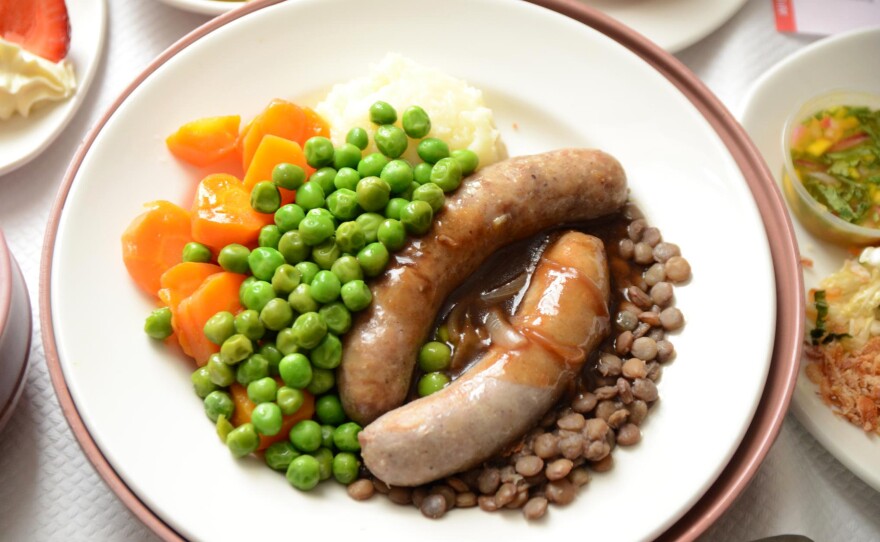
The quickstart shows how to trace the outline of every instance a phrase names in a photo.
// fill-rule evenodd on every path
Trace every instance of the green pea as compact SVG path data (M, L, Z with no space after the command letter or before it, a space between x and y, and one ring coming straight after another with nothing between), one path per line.
M304 395L301 390L285 386L283 386L278 389L276 397L276 402L284 416L289 416L295 414L302 406L304 402Z
M384 101L377 101L371 105L369 109L370 120L375 124L380 125L393 124L397 119L397 113L393 106Z
M282 255L287 263L292 264L297 264L305 260L309 255L311 249L304 241L298 229L286 232L282 235L278 245L278 250Z
M216 390L217 386L211 381L210 376L206 367L200 367L191 374L191 381L195 391L198 396L203 399L207 397L212 392Z
M226 387L235 382L235 371L231 366L224 363L220 357L219 353L210 355L205 366L207 370L210 379L216 386Z
M310 358L314 367L322 369L335 369L341 363L342 355L342 344L338 337L331 333L327 333L318 345L311 351Z
M450 192L458 188L462 180L462 169L459 163L456 159L450 157L441 159L433 166L431 176L431 181L437 185L445 192Z
M332 271L322 270L317 273L311 284L311 295L316 301L322 304L334 301L339 297L341 287L341 283L338 277Z
M379 151L391 158L398 158L406 151L408 144L408 140L404 131L397 126L388 124L379 126L374 136L374 140Z
M337 244L342 251L351 253L357 251L365 245L366 241L364 233L360 226L354 221L348 221L340 224L337 229L335 239Z
M436 337L439 341L448 343L450 341L450 337L448 327L446 324L441 324L437 330Z
M301 220L305 217L305 210L298 205L291 203L281 207L275 212L274 221L280 232L283 233L297 229Z
M333 167L323 167L314 172L310 178L309 182L318 183L321 187L325 196L329 196L336 188L334 183L337 172Z
M396 197L395 198L391 198L385 208L384 214L386 218L397 220L399 220L400 216L400 212L405 205L410 201L404 198Z
M389 200L390 194L390 188L387 182L377 177L365 177L360 180L356 189L357 202L365 211L375 211L383 209Z
M327 324L328 331L340 336L345 333L351 328L352 320L350 311L345 306L342 302L336 302L322 306L319 313Z
M389 253L387 248L381 242L375 242L369 244L359 251L357 255L357 259L364 273L368 277L375 277L382 273L389 261Z
M301 273L293 266L289 264L281 264L275 271L271 280L271 284L275 292L279 296L287 296L301 282Z
M352 143L346 143L335 149L334 154L333 167L338 170L345 167L350 168L356 168L362 157L361 148Z
M446 143L439 139L435 138L425 138L417 145L417 154L423 161L431 164L435 164L442 159L450 156L449 148Z
M306 261L300 263L296 265L296 269L300 271L302 279L302 283L310 284L320 269L316 263L312 262Z
M413 191L413 201L425 201L431 206L433 213L437 213L443 206L445 202L445 196L443 191L436 183L430 182L421 185Z
M219 415L216 424L215 429L216 433L222 442L225 444L229 434L234 430L234 426L230 423L226 417L222 415Z
M320 269L326 270L330 269L335 261L341 256L342 252L334 238L330 238L322 243L314 247L312 251L312 259Z
M300 452L312 452L320 448L321 442L321 428L319 424L312 420L303 420L296 423L291 429L289 433L289 440Z
M226 271L243 274L248 272L248 257L251 251L246 247L239 244L230 244L222 248L218 256L218 263Z
M362 179L363 178L380 175L382 170L390 160L390 159L381 153L372 153L362 158L358 164L357 171Z
M259 434L270 436L278 434L282 426L282 414L279 406L273 402L260 402L254 409L251 414L251 422Z
M337 278L340 284L340 285L350 281L363 278L363 273L359 263L355 257L350 255L343 255L336 260L331 267L331 271Z
M275 343L270 341L264 341L257 352L267 359L268 363L270 376L276 376L279 374L278 367L283 355L277 347Z
M297 345L308 350L318 345L327 333L327 328L326 324L317 312L309 312L299 315L291 327L294 339Z
M387 219L380 224L377 234L378 241L391 251L396 251L402 248L406 242L406 233L403 225L399 220Z
M322 434L322 448L332 449L336 448L333 442L333 433L335 429L335 426L324 424L321 426Z
M414 139L421 139L429 134L431 127L431 122L429 117L425 110L418 106L411 106L405 110L402 116L402 125L404 130L408 136Z
M291 443L286 440L281 442L276 442L267 447L264 453L264 459L267 465L274 470L279 471L286 472L291 462L300 455L295 449Z
M305 355L298 353L293 353L283 357L279 365L279 369L280 375L286 386L296 389L302 389L308 386L312 379L312 367L310 361Z
M368 135L365 129L358 127L354 127L346 134L346 142L351 144L363 151L369 144Z
M312 246L319 244L331 237L335 231L335 227L332 220L324 216L308 214L300 223L298 230L302 239L307 245Z
M256 341L263 337L265 333L265 328L260 317L260 313L251 309L240 312L234 319L234 325L236 333L243 335L252 341ZM269 302L274 301L274 299Z
M324 208L316 208L308 211L306 216L312 215L313 216L317 216L325 218L333 222L335 228L336 220L334 216L328 209Z
M299 348L294 340L291 328L286 328L279 331L275 338L276 348L284 356L299 352Z
M245 293L250 287L253 283L257 281L256 277L251 276L247 276L242 282L239 291L239 298L241 301L244 297Z
M407 189L402 192L398 194L398 197L406 201L411 201L414 191L420 184L414 181L413 181Z
M307 182L296 192L295 201L301 208L307 211L311 209L322 207L325 205L325 194L322 187L319 183Z
M272 175L272 182L278 187L290 190L296 190L300 188L305 181L306 177L306 173L302 167L298 165L287 163L279 163L273 168Z
M459 163L463 175L468 175L477 169L479 162L479 158L475 152L469 149L460 149L451 152L451 157L455 159Z
M269 301L259 314L259 319L266 328L273 331L279 331L290 326L293 320L293 310L288 301L283 298L276 298Z
M267 281L271 280L277 268L281 265L285 263L285 258L279 251L273 248L260 246L254 249L248 257L248 264L251 272L254 276L263 281Z
M342 452L356 452L360 451L360 444L358 441L357 436L362 429L359 425L354 422L348 422L338 426L335 430L333 438L335 447Z
M164 307L152 311L149 316L145 319L144 328L145 333L151 338L159 340L163 340L170 336L173 332L171 324L171 311L168 307Z
M277 225L271 224L273 225L268 225L261 228L258 238L258 245L261 247L267 247L277 249L281 236L281 232Z
M204 244L196 242L189 242L184 247L182 253L182 262L191 262L206 263L211 261L212 257L211 250Z
M406 190L412 182L414 178L413 168L404 160L393 160L384 167L379 177L388 184L392 193L398 194Z
M269 376L269 362L265 357L259 354L253 354L236 366L236 381L241 385L246 386L255 381Z
M330 449L322 447L311 454L319 462L319 479L322 481L328 479L332 476L332 464L334 456L332 451Z
M281 205L281 196L278 188L274 183L267 181L260 181L254 185L251 191L250 200L251 207L260 213L271 214L275 213Z
M341 296L344 304L350 311L355 312L362 310L369 306L372 300L372 295L367 285L361 280L353 280L343 285L341 289Z
M353 190L344 188L336 191L329 196L327 200L327 205L330 212L339 220L352 220L358 215L360 210L358 206L357 195Z
M331 390L335 385L335 374L334 370L318 368L314 368L312 380L306 389L314 395L321 395Z
M320 467L317 459L308 455L300 455L291 461L286 472L286 477L289 483L297 489L304 491L308 491L314 488L320 482Z
M222 361L228 365L232 365L248 358L253 352L253 345L251 340L243 334L234 334L221 344L220 357Z
M369 212L359 215L355 221L363 232L366 243L372 243L377 241L377 231L379 226L384 219L382 215L375 213Z
M226 437L226 444L233 456L238 458L243 457L253 452L258 448L260 440L259 436L252 423L245 423L232 430Z
M432 168L433 168L432 164L425 162L421 162L415 166L414 171L414 181L420 184L430 182L430 177Z
M303 149L308 165L316 169L322 167L332 165L334 154L334 148L332 142L325 137L319 136L315 136L308 139L305 143Z
M431 341L422 346L419 352L418 357L419 367L426 373L445 370L449 367L451 359L451 349L444 343L436 341Z
M315 410L318 420L322 423L337 426L345 422L346 416L338 395L334 394L320 396L316 401L315 406Z
M301 283L292 291L288 297L288 302L292 308L294 310L301 314L315 311L318 309L319 305L312 295L310 284Z
M277 384L275 380L268 376L266 376L252 381L247 384L247 391L248 397L253 403L257 404L274 401L277 391Z
M346 189L354 191L361 177L358 173L356 169L349 167L344 167L339 169L334 180L334 185L337 190Z
M333 458L332 469L333 478L342 484L347 485L357 480L360 466L360 462L355 455L349 452L340 452Z
M427 232L430 228L433 218L433 211L430 204L424 201L417 201L409 202L401 211L401 216L400 220L407 232L416 235L421 235Z
M417 388L418 394L422 397L430 395L444 388L450 381L449 377L445 374L441 372L431 372L423 375L418 381Z
M262 280L256 280L249 285L244 291L241 296L241 302L247 309L251 309L260 312L270 300L276 297L274 289L270 283Z

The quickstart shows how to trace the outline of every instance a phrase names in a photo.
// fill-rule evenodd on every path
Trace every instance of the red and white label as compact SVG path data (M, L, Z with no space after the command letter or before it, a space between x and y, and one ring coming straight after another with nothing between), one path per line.
M880 0L772 0L776 26L778 32L811 34L820 35L828 35L860 28L880 26Z

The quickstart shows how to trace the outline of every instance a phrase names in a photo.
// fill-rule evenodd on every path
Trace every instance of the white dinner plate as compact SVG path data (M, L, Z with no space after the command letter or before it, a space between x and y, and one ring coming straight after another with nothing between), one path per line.
M743 99L739 117L780 183L783 165L782 136L784 121L802 103L814 96L836 89L855 90L880 94L880 79L876 70L868 67L877 65L877 53L880 49L880 28L858 31L821 40L779 63L757 80ZM803 362L793 398L792 409L798 419L826 449L858 476L875 489L880 490L880 438L876 435L870 435L835 414L821 401L817 388L806 376ZM812 261L812 266L803 268L805 289L816 287L821 279L840 269L845 258L852 256L846 249L821 240L809 233L793 215L793 221L802 256Z
M219 15L232 10L245 4L245 0L231 0L227 1L223 0L159 0L168 5L190 12L211 15Z
M670 52L677 52L699 41L718 28L731 17L744 5L747 0L578 0L586 5L599 9L633 28Z
M63 101L40 105L27 118L16 114L9 119L0 121L0 176L27 163L46 149L64 129L77 111L88 91L98 66L105 38L106 18L106 0L77 0L67 3L68 13L71 29L71 41L67 57L73 64L77 81L77 88L72 96Z
M587 532L597 539L639 540L656 537L688 511L722 472L744 436L763 391L774 343L776 288L766 232L744 175L718 133L689 99L651 65L610 38L581 23L530 3L505 0L373 0L307 0L284 2L247 13L164 56L168 60L146 75L112 112L71 166L69 191L62 190L47 245L43 304L50 353L55 351L76 412L67 417L91 438L116 475L160 520L185 537L199 540L301 538L341 533L363 540L468 540L477 532L517 540L546 540L547 536ZM414 508L397 506L380 497L364 503L353 502L337 484L327 483L307 495L292 489L284 478L253 459L234 460L217 438L190 383L191 364L143 335L143 319L155 305L135 288L122 265L120 235L145 202L163 198L187 205L197 177L168 154L163 138L189 119L236 113L248 120L274 98L315 97L334 84L363 74L389 51L399 52L423 64L437 67L482 89L512 156L571 146L599 147L618 157L627 171L634 201L691 262L694 279L675 292L688 326L673 338L678 354L659 384L661 399L650 414L640 445L615 451L615 469L597 476L572 505L552 509L546 520L530 525L516 512L490 515L477 509L451 511L442 521L429 522ZM444 39L451 36L479 36L479 49L471 39Z

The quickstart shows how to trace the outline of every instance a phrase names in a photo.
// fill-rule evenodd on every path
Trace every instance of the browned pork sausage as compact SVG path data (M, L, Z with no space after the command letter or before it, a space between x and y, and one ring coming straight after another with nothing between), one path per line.
M389 412L366 427L359 435L365 464L373 474L389 484L405 486L419 485L472 467L494 456L534 426L555 402L580 369L587 355L608 333L610 326L608 307L609 283L604 249L600 240L579 232L568 232L546 251L538 265L525 296L510 324L519 338L507 338L508 344L493 343L480 361L446 388Z
M341 398L348 417L364 425L404 402L420 345L425 341L437 312L448 294L474 272L487 257L503 246L559 224L596 218L613 212L621 207L627 195L625 174L617 160L602 151L583 149L564 149L537 155L518 157L486 167L464 180L461 187L451 195L428 234L414 241L395 256L382 278L371 286L373 301L370 308L359 315L344 340L343 358L338 377Z

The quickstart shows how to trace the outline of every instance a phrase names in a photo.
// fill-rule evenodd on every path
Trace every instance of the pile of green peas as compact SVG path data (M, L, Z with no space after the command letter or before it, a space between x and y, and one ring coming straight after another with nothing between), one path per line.
M342 360L341 336L351 328L353 313L366 309L373 299L365 280L381 275L389 262L390 254L403 248L409 235L424 235L445 202L445 194L458 188L464 176L478 168L478 157L469 149L450 151L445 142L429 136L431 119L418 105L405 109L398 128L395 108L381 100L370 107L370 120L378 126L373 139L379 152L363 155L370 138L362 127L349 130L345 143L337 147L326 137L312 137L304 143L305 161L315 170L310 176L299 166L283 162L274 168L271 180L259 181L251 191L251 205L257 212L274 214L274 223L261 229L256 248L233 243L220 249L215 261L226 271L249 275L240 288L241 313L218 312L204 325L204 335L221 349L192 374L192 383L219 435L234 456L243 457L257 451L261 435L274 436L280 432L284 416L294 415L304 403L303 389L316 396L314 419L300 421L290 430L288 440L271 444L262 456L269 467L284 472L290 484L304 491L331 477L346 485L357 479L360 465L358 433L362 428L347 419L337 393L334 371ZM418 383L419 395L426 395L448 384L449 347L427 343L419 354L419 364L426 373ZM236 406L227 388L235 382L246 387L249 399L256 404L249 422L233 428L230 420ZM161 340L171 335L171 311L166 307L152 312L143 327L149 336ZM183 262L211 262L215 257L207 246L194 242L183 248ZM414 165L400 158L412 141L417 139L417 153L422 162ZM279 188L296 190L295 202L282 206Z

